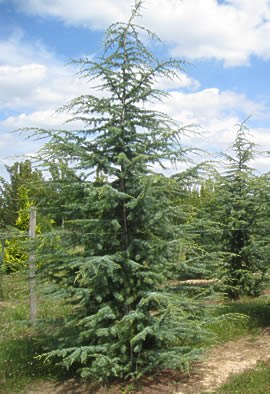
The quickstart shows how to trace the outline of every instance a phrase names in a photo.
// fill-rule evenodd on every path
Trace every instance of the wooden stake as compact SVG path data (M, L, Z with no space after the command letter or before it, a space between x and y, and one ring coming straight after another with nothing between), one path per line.
M0 300L3 300L4 296L3 291L3 279L4 261L4 255L5 241L3 238L1 241L2 250L1 248L0 266Z
M36 286L36 277L35 270L36 272L35 260L35 256L33 252L34 251L30 251L29 260L29 278L30 300L30 319L31 323L35 323L37 316L37 307ZM36 207L31 207L30 210L29 234L30 239L35 239L36 231Z

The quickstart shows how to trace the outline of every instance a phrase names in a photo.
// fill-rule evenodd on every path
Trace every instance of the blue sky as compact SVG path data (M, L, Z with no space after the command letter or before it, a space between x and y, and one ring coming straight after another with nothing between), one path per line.
M139 23L148 27L159 35L163 42L158 51L165 55L184 59L190 62L176 82L159 81L159 86L170 90L171 95L162 105L158 103L157 108L167 112L183 125L193 123L200 124L201 136L193 137L185 142L190 145L206 148L213 152L227 149L235 134L235 124L251 116L248 124L254 136L254 141L261 145L261 149L270 150L270 0L145 0ZM85 56L95 56L100 50L105 29L111 22L127 20L133 1L127 0L0 0L0 174L4 174L4 165L21 158L20 154L31 154L38 149L39 143L9 132L17 128L31 126L61 128L67 118L65 114L55 113L55 109L80 94L92 91L92 87L75 77L76 70L73 65L67 65L70 59ZM269 170L270 159L262 156L253 164L261 171Z

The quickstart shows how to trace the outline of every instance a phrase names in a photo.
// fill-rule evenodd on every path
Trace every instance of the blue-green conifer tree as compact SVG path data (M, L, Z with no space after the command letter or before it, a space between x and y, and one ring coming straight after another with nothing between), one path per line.
M174 78L183 65L182 61L171 59L163 61L155 57L148 49L145 43L155 38L154 34L134 23L143 2L137 1L128 23L116 23L110 26L105 37L104 52L100 58L78 60L84 81L93 80L97 82L98 94L89 93L73 99L64 109L71 113L71 120L83 123L84 127L78 130L35 130L40 134L51 137L43 149L41 156L52 163L67 161L82 177L65 185L62 192L72 196L62 232L51 242L44 240L47 272L58 283L63 294L74 306L72 315L61 332L57 348L46 355L67 367L76 369L82 376L103 380L115 377L129 378L164 368L181 368L197 354L193 344L201 341L202 331L199 327L204 308L197 309L194 303L184 297L180 298L166 289L166 272L169 263L174 258L178 228L177 211L171 203L173 193L177 193L177 186L174 180L154 172L154 166L183 159L185 154L181 141L182 128L167 115L152 109L152 103L166 96L166 92L156 89L155 80L165 77Z

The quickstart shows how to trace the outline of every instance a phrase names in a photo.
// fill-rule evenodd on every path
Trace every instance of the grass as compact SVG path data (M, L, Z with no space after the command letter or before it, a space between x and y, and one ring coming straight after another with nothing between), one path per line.
M56 377L55 371L36 357L43 352L44 344L51 338L45 332L41 330L39 325L32 327L29 323L29 295L27 277L25 273L21 272L5 276L3 280L4 301L0 305L0 393L13 393L20 392L27 383L44 379L48 380L51 377ZM48 297L44 297L39 291L39 318L42 319L46 317L60 318L64 318L67 308L60 301L56 302Z
M228 302L219 306L214 313L216 318L213 323L209 324L208 328L215 334L217 342L226 342L231 340L235 340L246 335L255 335L270 324L270 309L269 296L262 296L257 298L252 298L246 297L236 302Z
M262 330L270 325L270 301L269 296L262 296L257 298L244 298L239 301L227 303L218 308L217 315L224 316L221 320L211 324L209 327L216 335L217 341L224 342L237 339L245 335L252 335L256 336ZM266 363L259 363L254 369L232 377L230 381L214 392L218 394L270 394L270 360ZM242 318L237 318L239 314L243 316ZM234 315L236 318L232 318Z
M218 394L270 394L270 362L266 363L259 363L255 369L236 376L230 379L231 380L215 392Z

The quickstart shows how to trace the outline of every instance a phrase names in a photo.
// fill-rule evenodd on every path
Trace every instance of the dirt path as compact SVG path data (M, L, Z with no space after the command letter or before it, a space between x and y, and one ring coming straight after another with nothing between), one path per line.
M224 384L231 375L240 373L248 369L253 369L258 361L266 361L270 359L270 329L264 331L261 335L255 336L249 336L214 347L209 350L204 361L195 366L190 376L183 376L180 380L176 373L170 377L165 374L157 379L154 378L144 381L144 385L135 393L140 394L198 394L202 392L206 392L213 393L215 389ZM108 389L96 389L92 386L86 383L82 384L74 380L59 384L51 382L45 382L24 390L25 394L107 394L118 394L122 392L128 393L132 391L122 391L121 387L112 387ZM177 384L172 382L179 379Z
M206 392L211 392L226 382L226 381L231 375L240 373L248 369L253 369L258 361L266 361L270 359L270 332L265 330L260 336L256 337L248 336L235 341L231 341L213 348L209 350L207 357L201 364L199 364L195 374L190 377L187 382L178 386L177 394L197 394L203 391Z

